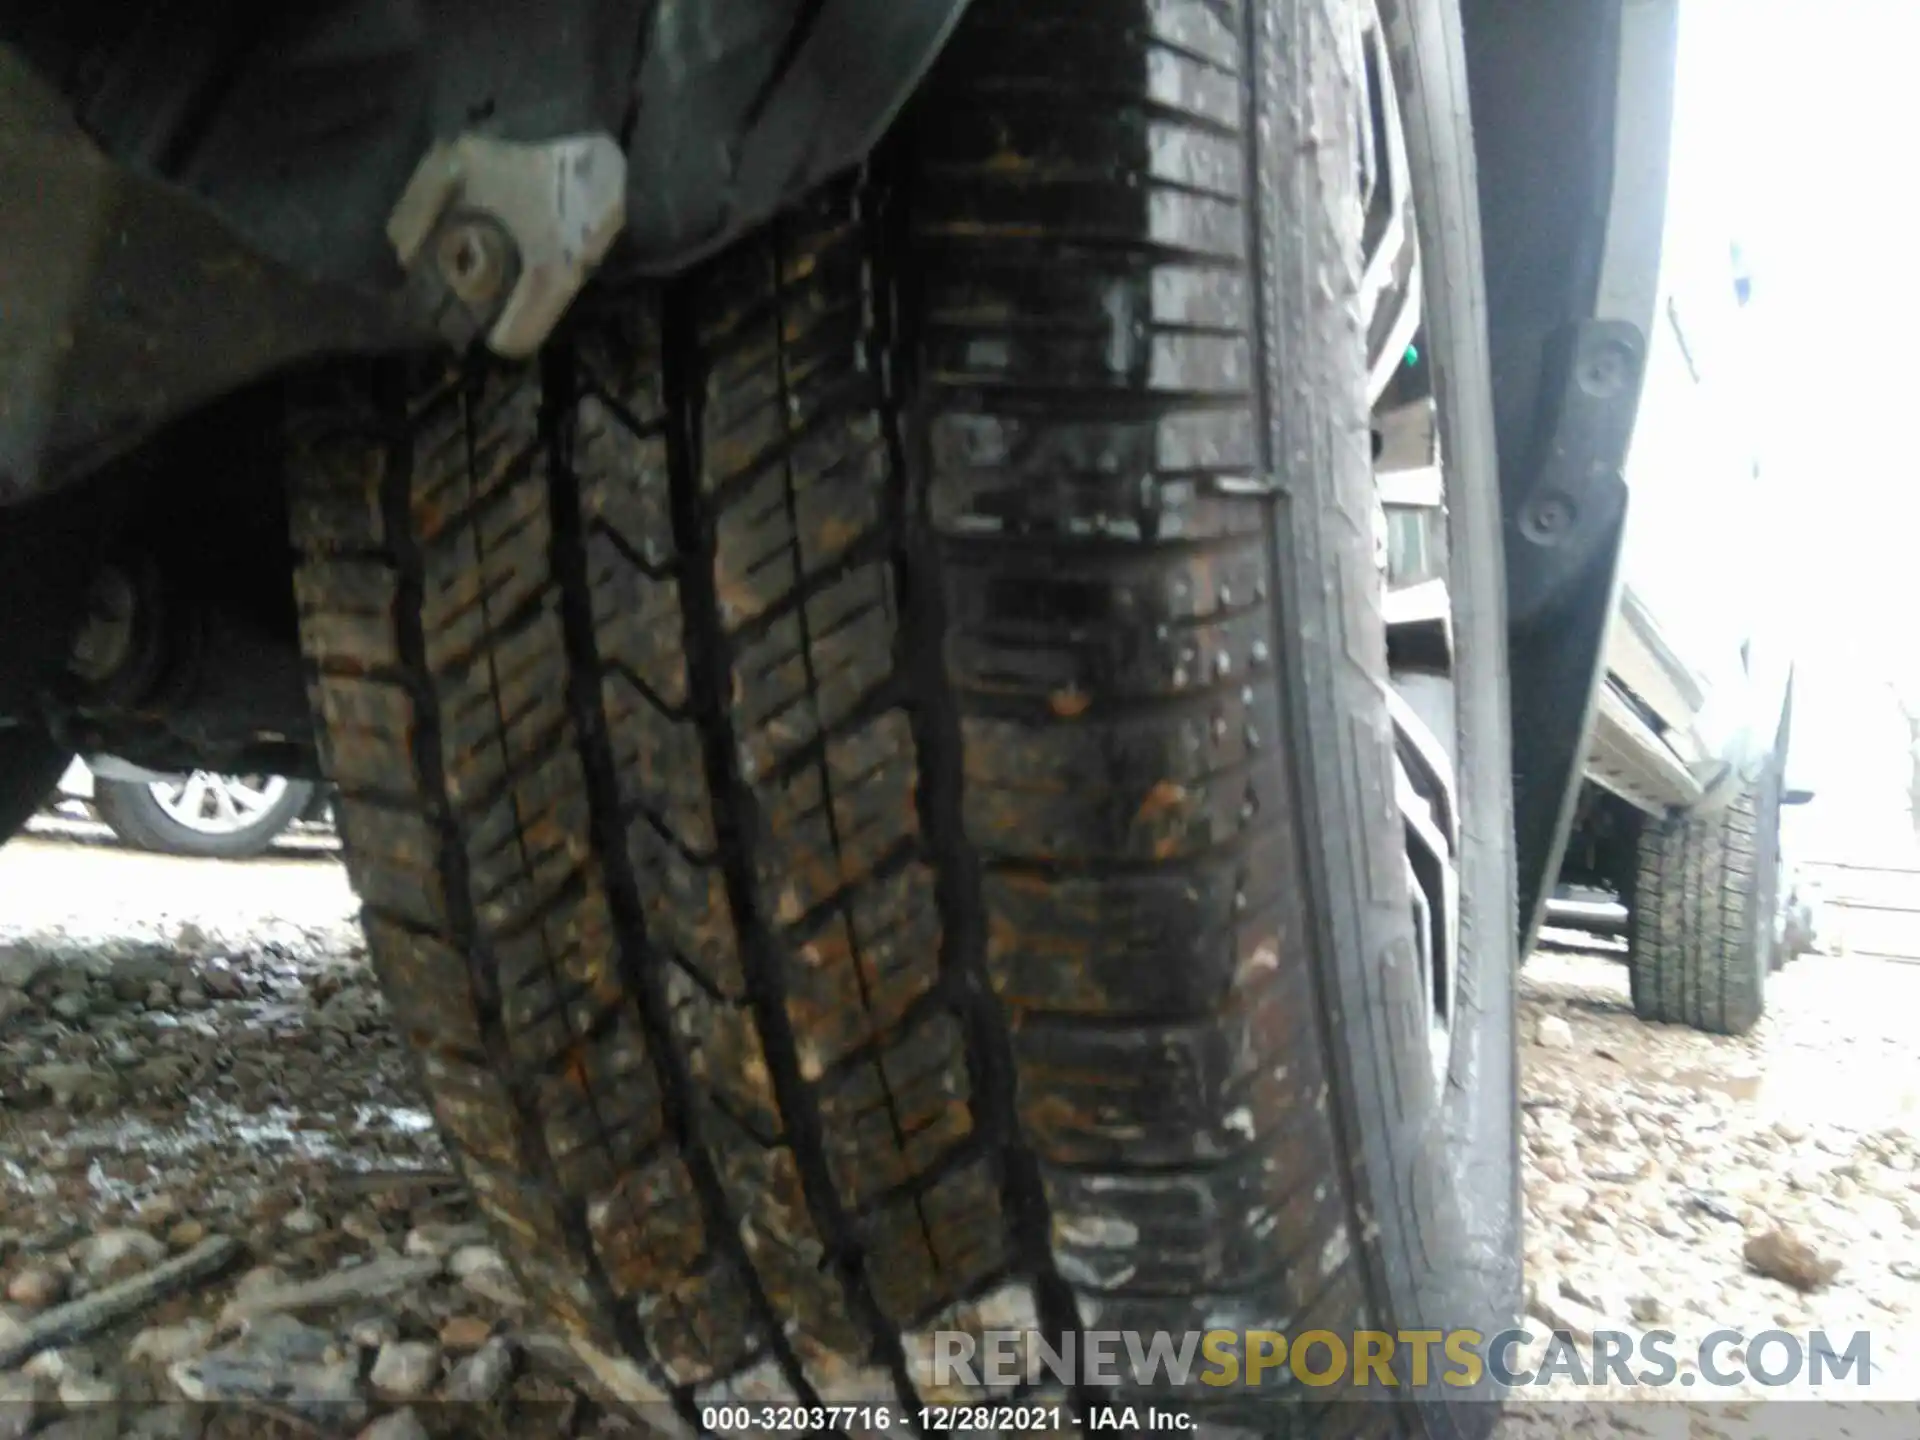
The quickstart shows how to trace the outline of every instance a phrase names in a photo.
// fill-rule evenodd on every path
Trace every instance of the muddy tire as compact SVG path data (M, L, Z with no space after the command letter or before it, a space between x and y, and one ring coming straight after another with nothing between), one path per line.
M934 1328L1250 1329L1504 1327L1518 1307L1511 1018L1513 918L1498 526L1463 67L1451 4L1417 3L1391 18L1429 249L1429 334L1459 492L1447 509L1455 553L1475 555L1459 594L1464 1018L1444 1077L1430 1067L1393 773L1362 359L1354 312L1356 50L1348 6L1289 0L1248 6L1115 0L1052 9L977 0L915 107L873 166L671 285L590 296L535 369L327 376L294 401L298 598L327 772L377 968L451 1144L536 1306L568 1331L609 1388L692 1430L715 1398L946 1400L929 1359ZM1489 1426L1484 1384L1402 1413L1451 1435ZM1215 1415L1270 1434L1307 1418L1196 1386Z
M1775 911L1779 873L1777 766L1770 765L1763 779L1713 814L1680 816L1664 824L1648 823L1641 835L1629 926L1629 964L1634 1011L1644 1020L1687 1025L1709 1033L1736 1035L1750 1031L1764 1012L1765 979L1774 967Z

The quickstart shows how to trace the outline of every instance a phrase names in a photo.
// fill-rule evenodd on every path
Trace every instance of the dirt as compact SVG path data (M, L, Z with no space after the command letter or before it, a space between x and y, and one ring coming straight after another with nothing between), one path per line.
M301 1436L594 1433L624 1424L586 1401L567 1347L536 1327L453 1176L369 974L344 873L329 858L223 865L28 839L0 852L0 1355L55 1307L101 1294L227 1238L244 1257L161 1298L115 1326L0 1368L0 1438L25 1418L59 1440L75 1414L98 1434L201 1435L191 1398ZM1683 1377L1700 1340L1713 1330L1870 1331L1874 1400L1920 1400L1920 1294L1920 1080L1920 966L1809 955L1774 978L1768 1018L1752 1036L1727 1040L1634 1019L1623 966L1606 956L1542 953L1529 964L1520 989L1530 1338L1513 1359L1526 1370L1547 1354L1551 1332L1672 1330ZM1621 1392L1563 1376L1524 1398L1606 1400ZM1521 1405L1508 1433L1564 1433L1574 1421ZM1798 1395L1747 1385L1708 1396L1680 1385L1635 1400ZM1578 1422L1606 1432L1619 1414L1595 1409ZM469 1398L457 1423L436 1400Z

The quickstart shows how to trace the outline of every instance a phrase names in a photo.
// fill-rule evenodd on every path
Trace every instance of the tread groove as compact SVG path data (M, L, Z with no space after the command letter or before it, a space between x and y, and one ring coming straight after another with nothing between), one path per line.
M627 860L626 822L620 811L618 769L597 681L602 670L581 527L580 485L563 448L559 417L549 415L544 424L548 432L554 572L560 588L563 631L573 663L568 666L568 701L586 775L591 843L604 878L615 930L615 960L638 1004L651 1058L661 1078L669 1132L674 1134L709 1226L709 1243L726 1255L739 1274L772 1356L804 1406L821 1402L806 1376L741 1241L738 1222L700 1134L693 1080L675 1037L662 975L663 958L648 939L642 897ZM564 354L544 357L549 397L573 389Z
M563 1195L552 1155L545 1142L536 1103L519 1078L500 1013L500 1000L490 943L467 898L471 888L467 856L458 831L452 826L441 754L440 703L430 677L427 639L421 620L425 583L425 553L414 537L411 518L413 470L410 454L407 463L393 465L385 477L382 505L396 570L396 646L406 670L420 679L410 685L415 712L411 761L426 795L428 823L439 833L438 869L447 879L449 937L468 960L468 974L484 1052L515 1109L522 1168L557 1200ZM583 1212L573 1203L555 1204L570 1247L587 1271L587 1283L610 1326L633 1358L647 1355L635 1322L614 1301L612 1284L595 1259ZM684 1418L698 1420L690 1397L662 1382ZM463 431L470 423L464 391L459 397Z
M898 539L893 561L905 622L901 627L902 665L917 681L911 721L916 746L922 758L917 803L933 848L945 858L936 882L936 897L944 928L939 969L962 1015L970 1071L976 1076L987 1141L999 1151L1002 1200L1013 1236L1017 1270L1031 1278L1040 1326L1056 1349L1083 1327L1076 1299L1053 1254L1051 1211L1037 1158L1023 1144L1014 1091L1014 1065L1007 1029L987 971L981 859L966 834L962 802L964 772L959 707L945 672L944 637L948 632L940 574L940 542L931 530L923 501L896 485L887 497ZM882 427L896 476L933 473L929 437L902 408L901 395L909 383L893 361L918 352L904 321L915 309L902 298L908 278L883 273L874 277L875 316L869 340L871 367L879 377ZM898 248L901 211L874 217L883 234L891 227ZM1072 1397L1082 1416L1094 1413L1094 1396L1076 1387Z
M709 788L730 824L721 834L718 856L765 1061L798 1169L807 1210L827 1245L827 1258L855 1315L871 1336L901 1404L914 1411L918 1404L899 1337L885 1318L865 1279L863 1247L841 1207L824 1154L821 1118L802 1077L796 1043L785 1022L786 987L776 941L758 900L750 846L760 807L739 769L739 752L730 715L733 642L723 622L714 574L715 528L701 493L701 398L678 365L668 365L666 376L671 520L681 555L694 559L683 584L683 611L690 702L701 719L701 741ZM699 354L697 328L687 297L675 290L668 295L663 322L667 355Z

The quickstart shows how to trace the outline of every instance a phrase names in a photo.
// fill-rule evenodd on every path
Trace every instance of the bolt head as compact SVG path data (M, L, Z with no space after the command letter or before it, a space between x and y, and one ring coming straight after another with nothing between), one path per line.
M1634 356L1628 349L1616 341L1609 341L1591 350L1580 368L1580 384L1590 395L1604 399L1619 395L1630 384L1636 368Z
M1558 492L1551 492L1534 498L1523 512L1521 526L1523 533L1536 544L1551 545L1559 543L1571 527L1575 519L1575 506L1570 498Z
M512 262L512 244L495 224L475 217L453 220L442 229L435 245L435 259L442 278L453 295L470 308L483 309L494 304L504 292Z

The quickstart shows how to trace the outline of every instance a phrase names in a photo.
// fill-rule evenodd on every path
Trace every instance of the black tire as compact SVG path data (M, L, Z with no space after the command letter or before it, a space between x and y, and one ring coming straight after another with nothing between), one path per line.
M1711 1033L1737 1036L1751 1030L1764 1012L1765 981L1773 966L1775 904L1778 880L1778 767L1770 763L1759 781L1715 813L1682 815L1664 824L1647 824L1641 835L1629 930L1629 958L1633 1004L1642 1020L1686 1025Z
M1448 453L1463 732L1463 1017L1445 1087L1432 1077L1396 807L1362 365L1354 308L1356 58L1345 4L1270 0L1234 29L1217 3L1120 0L1054 9L976 0L914 111L876 165L668 287L592 296L534 371L326 378L294 401L296 583L324 755L375 961L451 1144L533 1298L625 1399L669 1401L689 1428L713 1398L929 1399L928 1330L985 1325L1154 1330L1473 1327L1492 1335L1517 1314L1519 1290L1511 997L1514 939L1498 521L1463 64L1452 0L1418 0L1389 21L1409 100ZM1435 1388L1432 1406L1400 1413L1439 1434L1485 1433L1487 1389ZM1273 1434L1293 1415L1194 1386L1216 1414Z
M250 825L229 832L212 833L196 830L169 815L145 782L96 778L93 804L99 816L123 843L154 852L208 858L240 859L263 855L312 802L314 787L311 782L289 779L283 794Z
M15 726L0 728L0 844L20 833L27 823L52 797L52 792L71 756L38 727Z

